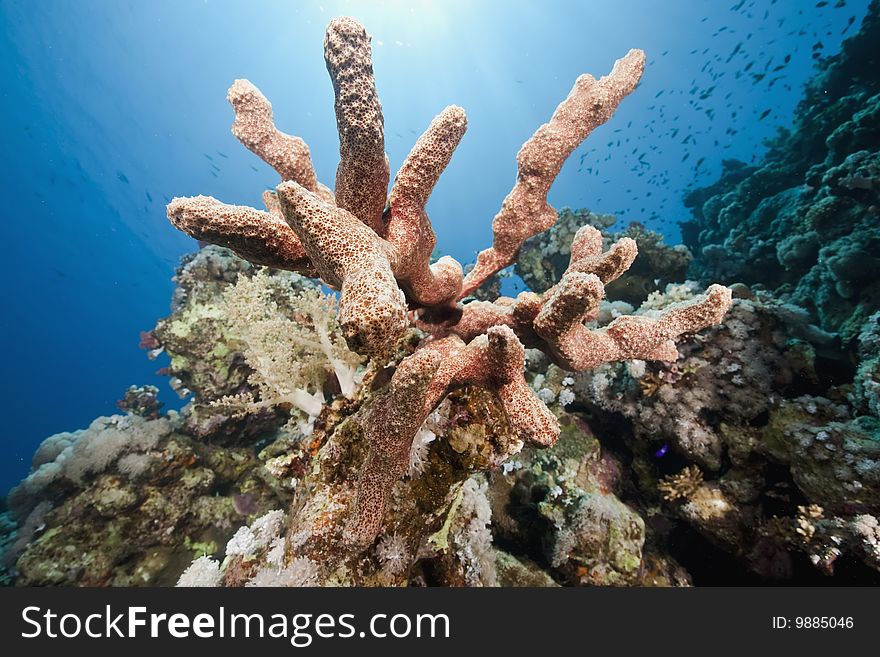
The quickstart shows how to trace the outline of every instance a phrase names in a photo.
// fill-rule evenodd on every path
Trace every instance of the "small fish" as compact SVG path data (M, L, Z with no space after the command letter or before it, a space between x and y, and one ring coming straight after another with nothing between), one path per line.
M742 47L743 43L741 40L736 46L732 52L731 52L726 61L726 63L728 63L732 60L735 55L739 53Z
M669 449L668 443L664 443L658 450L656 450L654 454L656 458L661 458L667 454Z

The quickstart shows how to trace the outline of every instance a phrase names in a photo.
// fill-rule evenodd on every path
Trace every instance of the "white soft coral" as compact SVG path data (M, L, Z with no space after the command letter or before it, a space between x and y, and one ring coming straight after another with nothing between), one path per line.
M252 277L242 276L224 294L227 315L233 335L241 342L243 355L253 371L248 379L258 394L249 392L217 400L214 405L245 412L285 405L299 410L306 419L296 419L303 433L310 433L311 424L325 405L324 386L329 375L335 375L343 395L350 397L354 395L361 378L357 371L362 358L349 350L339 331L335 298L312 287L297 288L291 274L271 276L263 269Z

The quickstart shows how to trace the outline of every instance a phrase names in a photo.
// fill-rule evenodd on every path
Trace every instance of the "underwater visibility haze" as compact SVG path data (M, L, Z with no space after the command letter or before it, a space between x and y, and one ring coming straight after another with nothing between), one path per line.
M880 12L879 0L569 1L24 1L0 2L4 137L8 299L3 317L5 426L0 484L10 492L0 511L0 580L9 585L686 586L708 584L879 584L880 576Z

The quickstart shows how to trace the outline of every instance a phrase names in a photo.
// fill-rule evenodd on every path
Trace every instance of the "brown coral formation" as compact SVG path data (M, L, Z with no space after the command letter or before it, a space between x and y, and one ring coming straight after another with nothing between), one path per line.
M364 421L369 451L361 471L356 511L350 526L349 537L354 544L369 544L380 531L386 502L392 486L406 473L413 437L429 415L452 390L468 385L486 388L496 393L511 432L518 442L546 447L554 443L559 433L558 421L526 384L522 372L525 354L522 345L508 326L495 326L465 345L456 335L430 343L402 362L396 371L386 394L374 403Z
M617 61L609 75L598 80L586 74L579 77L567 99L560 104L547 124L542 125L523 146L517 156L518 168L517 181L493 221L494 242L492 247L480 253L476 265L465 280L463 295L470 294L492 274L513 263L521 245L526 239L551 227L556 221L556 212L547 202L547 193L566 159L594 129L608 121L624 97L634 90L644 70L645 58L643 51L633 49L623 58Z
M384 513L393 488L406 471L415 435L447 394L462 388L486 391L496 402L517 450L525 443L549 447L560 433L556 419L524 380L525 345L540 347L565 369L583 370L605 362L631 358L675 360L675 338L719 321L731 301L728 289L713 285L706 296L672 309L658 318L622 317L601 330L587 329L585 322L595 318L606 285L626 271L637 255L636 242L625 237L604 251L601 233L587 226L575 236L570 264L559 283L540 296L530 293L490 302L458 303L492 274L512 263L523 240L553 225L557 214L547 203L546 194L567 157L594 128L608 120L624 97L636 87L644 67L644 53L634 49L616 63L610 75L599 80L581 75L568 97L518 153L518 180L493 222L494 246L480 254L476 267L463 281L462 267L449 257L430 264L436 239L424 206L466 129L465 111L450 105L436 117L404 162L386 199L389 168L384 150L384 125L372 70L369 35L354 19L342 18L331 21L325 38L325 58L335 93L340 152L334 198L314 180L309 153L302 141L276 131L268 102L251 83L237 81L228 94L237 115L232 131L251 150L271 164L285 180L264 199L269 212L229 206L209 198L175 199L168 207L169 218L178 227L196 237L224 245L259 263L316 274L327 284L340 290L339 324L350 349L373 358L373 368L380 368L393 358L417 310L418 324L432 335L399 363L386 391L376 395L358 415L369 447L360 472L355 511L348 524L346 541L362 547L371 543L382 530Z
M666 476L658 482L657 489L665 500L669 501L673 501L680 498L687 499L694 495L703 483L703 476L701 471L698 466L692 465L675 474Z
M675 361L678 355L674 341L679 335L695 332L720 321L731 304L731 291L723 286L712 285L704 295L688 302L671 306L658 318L623 316L601 329L589 329L584 323L596 319L604 293L604 285L614 280L626 271L637 255L637 247L632 239L623 237L603 253L601 232L591 226L584 226L576 233L571 249L570 263L560 282L540 296L530 292L521 293L516 299L502 297L494 302L475 301L464 305L457 322L431 324L430 317L421 326L432 332L450 332L469 340L494 325L504 324L512 327L529 347L539 348L549 354L558 365L573 371L582 371L609 362L633 359Z

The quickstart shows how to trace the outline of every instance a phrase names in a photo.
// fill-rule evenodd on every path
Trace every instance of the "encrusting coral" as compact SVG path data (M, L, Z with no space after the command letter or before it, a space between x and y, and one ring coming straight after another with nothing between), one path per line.
M417 142L397 173L389 195L383 119L373 76L369 37L363 27L349 17L330 22L325 37L325 59L335 92L340 158L334 193L317 183L306 144L275 129L270 103L248 81L236 80L228 94L236 114L233 132L242 143L276 169L283 181L263 198L268 211L228 205L207 197L176 198L167 206L172 224L198 239L225 246L254 263L319 276L324 283L340 291L337 320L350 349L372 359L370 385L377 390L355 417L367 439L353 512L349 511L345 541L361 549L371 544L380 532L394 485L407 473L414 436L441 401L458 389L487 391L497 403L512 446L501 452L501 461L524 445L551 446L559 435L558 420L524 380L525 346L541 348L561 367L578 372L607 362L630 359L676 360L675 338L719 322L732 302L729 289L712 285L704 296L676 305L657 317L620 317L603 329L589 329L584 323L596 317L607 284L627 270L637 255L636 242L624 236L605 250L600 232L585 226L573 238L570 265L559 282L540 296L530 292L489 302L467 299L487 278L513 262L524 240L554 225L557 214L547 203L547 193L567 157L595 128L608 120L624 97L634 90L644 69L644 53L632 49L604 79L582 74L565 100L519 151L517 182L493 222L494 241L465 279L460 264L448 256L430 263L436 239L424 207L467 127L463 109L451 105L440 113ZM300 503L299 510L319 507L321 495L332 495L332 487L312 482L313 499ZM399 359L403 355L385 388L379 373L386 364ZM418 344L402 339L416 326L429 335ZM294 536L287 547L298 558L297 546L305 545ZM294 521L291 532L310 523ZM325 449L343 449L331 439ZM328 497L327 508L337 508Z
M181 570L195 556L216 551L243 520L289 502L289 497L265 471L259 458L248 448L211 445L187 435L183 416L172 411L156 420L132 414L98 418L86 429L47 437L34 456L32 473L8 496L11 515L19 520L17 539L1 557L6 566L13 566L17 584L28 586L132 586L173 584Z

